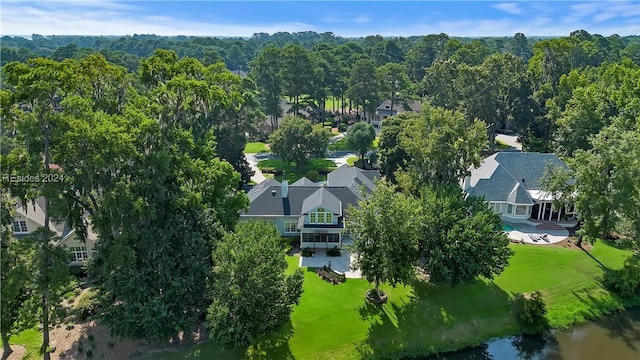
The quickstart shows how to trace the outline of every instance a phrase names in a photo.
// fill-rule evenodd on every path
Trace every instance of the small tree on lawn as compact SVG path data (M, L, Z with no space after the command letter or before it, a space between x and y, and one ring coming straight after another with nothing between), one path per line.
M417 220L418 208L416 200L409 196L395 192L393 188L384 182L379 182L375 190L366 200L359 202L359 207L349 207L346 223L354 242L353 250L357 255L355 263L367 280L375 284L375 293L380 297L379 285L383 282L388 282L393 286L410 280L414 275L414 268L417 251Z
M364 122L358 122L351 127L348 131L346 135L346 143L348 148L359 153L360 154L360 158L364 166L364 156L371 146L373 141L375 138L375 131L372 125Z
M275 227L259 222L243 221L236 224L235 233L227 233L213 253L214 266L211 287L213 302L208 309L206 322L212 338L224 346L247 346L258 336L267 335L278 329L289 320L294 304L298 304L302 292L303 272L298 268L294 274L286 276L287 263L281 246L280 235Z

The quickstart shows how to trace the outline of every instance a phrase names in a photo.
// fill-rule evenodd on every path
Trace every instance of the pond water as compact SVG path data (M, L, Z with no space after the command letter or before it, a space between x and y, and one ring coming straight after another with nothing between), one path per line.
M603 317L597 320L576 327L569 331L552 331L543 336L517 336L492 340L482 345L452 353L429 357L428 360L463 360L472 359L476 360L485 359L505 360L516 359L539 360L602 360L606 359L625 360L640 360L640 306L626 311Z

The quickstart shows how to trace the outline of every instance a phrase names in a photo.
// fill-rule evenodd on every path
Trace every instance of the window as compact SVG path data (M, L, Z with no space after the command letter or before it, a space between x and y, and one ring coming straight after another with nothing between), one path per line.
M85 246L80 246L82 247L70 247L69 251L72 255L72 261L83 261L87 259L88 259L88 255L87 250Z
M515 215L527 215L528 211L528 206L524 205L517 205L516 207L516 211Z
M287 233L294 233L298 232L297 223L297 221L295 220L289 219L285 219L284 222L284 232Z
M507 213L509 214L513 214L513 205L511 204L507 204Z
M332 233L334 234L328 234L328 242L333 243L338 243L339 241L339 234L338 234Z
M313 242L314 240L314 235L311 233L303 233L302 236L302 242Z
M22 220L18 221L13 221L13 232L16 233L24 233L28 232L28 227L27 229L26 221Z
M328 211L323 208L318 208L315 212L309 213L309 223L314 224L331 224L333 221L333 216L334 214Z
M501 203L493 203L492 202L491 207L494 213L501 213L501 209L502 205Z

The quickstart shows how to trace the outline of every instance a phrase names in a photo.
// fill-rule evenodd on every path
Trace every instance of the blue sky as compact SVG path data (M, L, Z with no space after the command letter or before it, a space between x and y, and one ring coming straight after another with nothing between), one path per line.
M584 29L591 33L629 35L640 35L640 1L548 1L544 2L518 1L497 2L493 1L416 1L398 2L376 1L300 1L296 2L268 1L121 1L99 0L33 1L1 0L0 5L1 35L28 35L35 33L46 35L120 35L135 34L234 36L249 36L258 32L274 33L280 31L294 32L309 30L319 32L330 31L339 36L356 37L377 34L385 36L409 36L444 32L453 36L510 36L520 31L528 36L550 36L567 35L574 30Z

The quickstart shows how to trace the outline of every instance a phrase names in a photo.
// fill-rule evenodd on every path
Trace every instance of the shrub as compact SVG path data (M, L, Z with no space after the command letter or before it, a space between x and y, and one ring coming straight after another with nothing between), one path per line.
M313 255L313 251L309 248L306 248L302 249L301 253L303 257L309 257Z
M547 310L542 295L539 291L535 291L528 296L526 295L519 295L516 300L516 315L522 331L526 334L538 334L544 332L549 326L546 316Z
M378 160L378 158L377 151L376 153L375 151L370 154L369 159L371 163L372 164L376 164Z
M344 123L339 123L337 129L341 132L346 132L347 130L347 125Z
M79 342L78 347L78 352L81 353L84 351L83 344L82 342Z
M335 246L331 249L327 250L327 256L338 257L341 255L340 249L339 249Z
M306 175L307 178L312 181L317 181L319 174L317 170L309 170Z
M632 298L640 294L640 262L636 261L628 260L627 261L622 269L606 272L604 276L603 283L606 288L616 293L625 298Z
M98 311L99 303L95 292L91 291L87 291L86 293L82 294L75 307L75 311L80 320L86 320L90 317L96 315Z
M94 352L90 349L86 352L86 356L88 357L92 357L93 353Z

